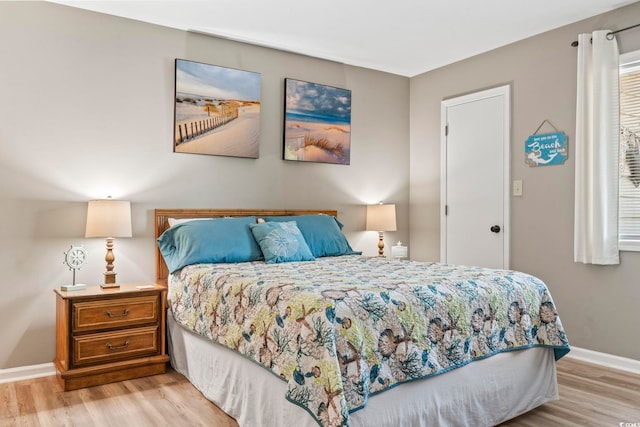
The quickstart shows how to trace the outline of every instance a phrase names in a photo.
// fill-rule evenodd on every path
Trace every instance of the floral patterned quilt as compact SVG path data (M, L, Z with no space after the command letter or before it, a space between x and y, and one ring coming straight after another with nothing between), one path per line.
M287 399L305 409L323 426L349 426L349 413L366 405L368 397L402 383L443 373L497 353L539 346L555 348L556 361L569 351L569 344L548 289L540 279L521 272L356 256L320 258L313 262L217 264L190 265L172 275L170 296L172 313L179 324L211 340L224 345L267 368L288 383Z

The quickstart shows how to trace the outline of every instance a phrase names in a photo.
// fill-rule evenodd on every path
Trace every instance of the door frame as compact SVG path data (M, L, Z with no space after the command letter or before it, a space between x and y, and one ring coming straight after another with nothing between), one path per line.
M503 157L502 161L503 173L503 222L502 226L503 238L503 269L510 269L510 194L511 160L510 156L511 138L511 85L504 85L451 98L445 99L441 102L441 142L440 146L441 164L440 223L440 262L446 263L447 237L447 217L445 213L447 198L447 109L454 106L494 97L502 97L504 114L503 119Z

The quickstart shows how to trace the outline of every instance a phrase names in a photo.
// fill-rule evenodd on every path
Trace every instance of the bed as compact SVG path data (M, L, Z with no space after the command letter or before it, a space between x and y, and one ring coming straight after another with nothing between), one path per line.
M172 365L209 399L244 426L370 426L497 425L558 397L555 361L568 352L570 347L551 297L543 281L521 272L365 257L353 251L342 234L334 211L159 209L155 211L157 280L168 284L168 347Z

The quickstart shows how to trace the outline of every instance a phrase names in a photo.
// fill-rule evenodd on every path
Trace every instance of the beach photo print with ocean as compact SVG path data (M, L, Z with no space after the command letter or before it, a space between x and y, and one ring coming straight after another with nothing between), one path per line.
M334 87L287 78L285 82L285 99L284 142L283 159L288 160L339 164L350 165L351 107L351 91Z
M174 134L174 152L253 158L259 157L261 75L254 72L239 70L180 59L175 60L175 111Z

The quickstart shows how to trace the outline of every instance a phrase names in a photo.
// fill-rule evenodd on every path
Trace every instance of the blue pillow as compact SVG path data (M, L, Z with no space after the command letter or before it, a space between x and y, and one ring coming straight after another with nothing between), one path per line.
M158 239L158 245L170 272L172 273L187 265L206 263L231 263L253 261L263 259L260 249L252 235L249 225L256 223L256 217L240 217L238 218L219 218L187 222L176 225L165 231Z
M360 254L363 252L358 252L353 250L341 230L342 224L335 217L323 214L308 214L310 215L290 216L280 216L264 217L265 221L270 222L295 221L312 253L314 257L335 256L354 254Z
M277 222L254 224L250 225L252 233L262 250L266 263L275 263L295 261L311 261L315 259L310 250L295 222Z

